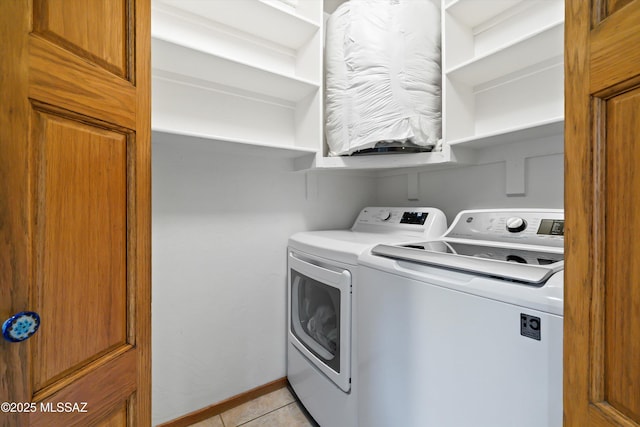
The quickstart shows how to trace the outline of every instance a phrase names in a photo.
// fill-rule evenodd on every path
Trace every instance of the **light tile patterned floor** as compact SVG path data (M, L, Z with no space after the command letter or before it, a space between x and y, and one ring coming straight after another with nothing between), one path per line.
M317 424L306 415L306 413L286 387L265 395L211 418L192 425L191 427L236 427L240 426L245 427L317 427Z

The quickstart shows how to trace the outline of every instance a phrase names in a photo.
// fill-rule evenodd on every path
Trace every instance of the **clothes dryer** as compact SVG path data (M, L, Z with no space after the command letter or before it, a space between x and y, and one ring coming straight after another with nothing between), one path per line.
M292 388L306 409L322 427L353 427L357 425L356 413L357 379L352 369L358 348L353 344L358 332L352 329L353 306L358 297L353 285L358 282L357 261L359 255L379 243L393 244L424 239L432 239L442 235L446 229L446 217L440 210L433 208L406 208L368 207L361 211L351 229L301 232L290 237L288 248L288 282L287 375Z

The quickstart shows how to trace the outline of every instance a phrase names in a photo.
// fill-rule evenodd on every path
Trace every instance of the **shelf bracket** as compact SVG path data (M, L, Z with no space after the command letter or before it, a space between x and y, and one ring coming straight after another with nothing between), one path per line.
M505 190L507 196L526 196L526 172L525 168L526 160L525 156L510 155L505 158L505 176L506 186Z
M309 172L305 172L305 198L309 201L313 201L318 199L319 191L318 175L314 173Z
M478 151L477 164L487 164L501 162L505 162L505 192L508 197L519 196L526 196L527 180L527 172L526 167L527 159L564 153L564 140L561 134L535 140L527 140L511 143L507 145L498 145L486 147Z
M407 199L410 201L419 201L419 175L417 172L407 173Z

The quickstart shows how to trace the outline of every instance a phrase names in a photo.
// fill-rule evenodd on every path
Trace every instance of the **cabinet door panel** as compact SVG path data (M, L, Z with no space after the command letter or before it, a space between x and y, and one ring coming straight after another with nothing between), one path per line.
M640 222L637 211L640 200L640 176L637 172L640 156L637 136L640 132L640 58L637 47L639 42L640 0L602 1L567 0L566 43L565 207L566 216L565 253L564 410L565 426L640 426L640 288L636 285L640 279L640 241L637 237L640 232Z
M40 355L34 365L34 391L38 391L70 370L84 365L110 350L126 344L127 308L126 244L127 222L127 145L128 135L42 112L35 112L33 137L35 158L34 169L36 220L35 232L37 241L34 291L37 299L36 309L44 320L40 333L34 336L36 354Z
M604 332L605 340L603 369L604 377L604 399L618 411L635 420L640 421L640 386L636 383L640 377L640 288L635 284L640 283L640 245L636 239L629 236L640 236L640 218L631 207L640 206L640 176L637 172L637 167L640 163L640 145L634 141L640 133L640 88L615 97L607 101L606 127L605 180L605 242L604 315Z
M0 1L0 90L4 98L0 115L0 321L24 310L40 313L40 328L28 341L11 343L0 339L0 402L30 403L33 411L0 413L0 425L15 427L44 427L150 425L150 146L150 0L34 0L26 1Z
M53 42L101 67L120 76L129 77L130 63L132 62L130 44L132 40L133 31L130 11L133 10L128 0L34 0L34 31Z

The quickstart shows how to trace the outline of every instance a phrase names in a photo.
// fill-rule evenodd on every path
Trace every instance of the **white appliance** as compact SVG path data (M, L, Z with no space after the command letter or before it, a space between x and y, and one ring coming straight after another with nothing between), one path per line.
M434 241L378 245L360 256L359 262L355 327L357 331L358 363L355 369L358 379L358 422L363 427L562 427L563 253L564 217L562 210L476 210L460 212L443 237Z
M350 230L309 231L295 234L289 239L288 254L288 328L287 377L294 391L307 410L322 427L352 427L357 425L356 414L357 379L351 369L357 350L352 344L357 335L352 329L352 307L358 296L352 290L358 279L356 269L358 256L378 243L391 244L440 237L446 229L446 218L440 210L432 208L403 208L369 207L362 210Z

